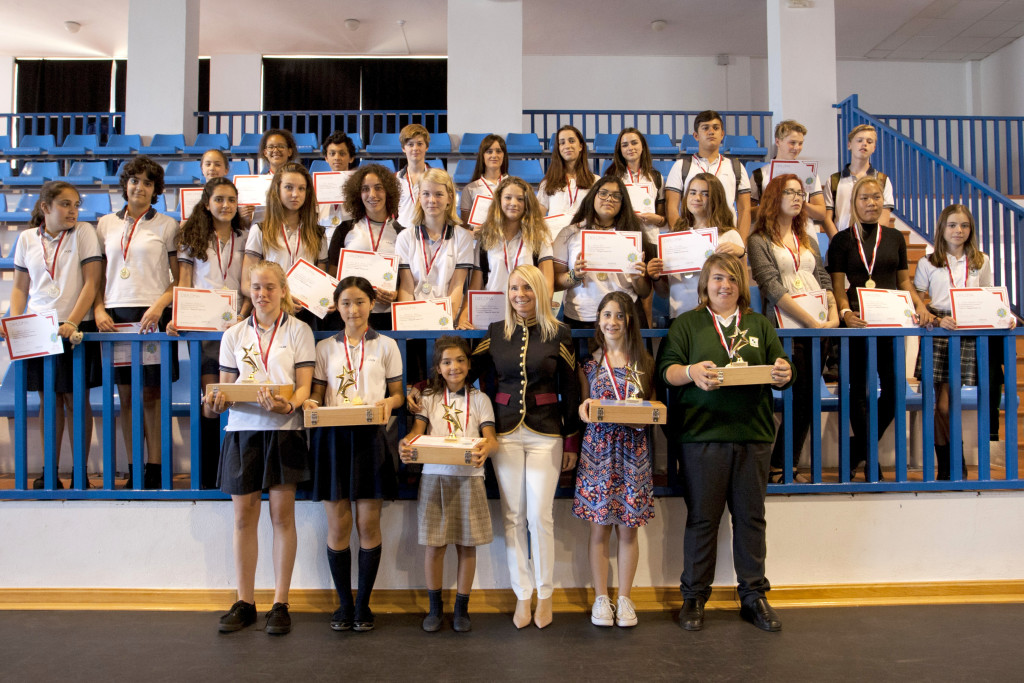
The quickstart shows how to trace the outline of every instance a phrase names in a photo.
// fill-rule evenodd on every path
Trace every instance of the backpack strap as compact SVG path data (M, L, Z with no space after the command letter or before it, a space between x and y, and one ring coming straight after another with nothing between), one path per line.
M735 158L731 158L735 181L735 196L738 196L740 188L742 169L739 159Z

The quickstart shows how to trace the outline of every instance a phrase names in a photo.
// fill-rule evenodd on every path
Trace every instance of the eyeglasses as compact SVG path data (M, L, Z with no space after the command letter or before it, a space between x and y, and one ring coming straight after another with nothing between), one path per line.
M605 190L601 190L597 192L597 197L601 199L606 201L621 202L623 198L623 194L616 192L610 192Z
M265 146L265 150L270 151L284 151L288 149L287 145L274 144Z
M807 198L806 192L791 189L787 189L782 191L783 195L790 198L799 198L805 202Z

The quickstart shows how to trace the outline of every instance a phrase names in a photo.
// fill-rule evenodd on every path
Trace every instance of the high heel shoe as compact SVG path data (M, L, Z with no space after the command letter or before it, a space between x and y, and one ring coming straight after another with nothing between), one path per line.
M524 600L518 600L513 618L513 622L517 629L522 629L530 623L532 617L531 610L531 599Z
M552 598L538 598L536 610L534 616L534 622L537 627L542 629L550 625L553 619L552 610Z

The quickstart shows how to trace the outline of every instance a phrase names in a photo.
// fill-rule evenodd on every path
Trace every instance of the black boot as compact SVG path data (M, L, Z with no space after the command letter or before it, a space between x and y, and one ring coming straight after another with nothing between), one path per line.
M428 590L429 606L429 612L422 622L422 629L427 632L435 632L440 630L442 624L443 610L443 601L441 588L436 590Z
M468 613L468 607L469 595L458 593L456 595L454 610L453 629L458 632L467 632L471 630L471 622Z
M353 625L353 615L354 609L351 588L351 552L349 548L337 552L328 546L327 553L329 567L336 589L339 598L340 606L334 613L331 620L331 629L338 631L350 630Z
M374 629L374 616L369 607L369 602L380 563L381 553L381 548L379 544L376 548L370 549L360 548L358 559L358 585L355 606L354 622L353 629L357 631L368 631Z
M162 488L162 473L160 464L146 463L144 473L144 489L151 490L158 490Z
M133 469L133 465L129 463L128 468L128 472L126 481L122 489L129 490L135 489L134 488Z

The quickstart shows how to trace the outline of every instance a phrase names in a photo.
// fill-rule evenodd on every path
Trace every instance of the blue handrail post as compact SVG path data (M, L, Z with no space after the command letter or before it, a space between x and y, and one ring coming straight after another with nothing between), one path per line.
M201 374L202 342L197 340L189 340L188 345L190 361L189 376L188 381L193 389L190 393L189 405L190 445L190 485L193 490L197 490L201 488L202 459L212 455L202 453L202 407L200 403L200 398L205 392L205 388L201 384Z
M979 481L991 480L991 467L989 438L991 425L989 412L991 407L989 393L987 389L987 380L990 368L989 343L993 337L985 336L977 336L976 341L978 388L977 424L978 436L978 477Z
M850 338L845 336L840 339L840 380L839 385L840 399L839 403L840 407L839 436L840 470L839 474L841 483L850 483L850 403L852 398L850 388Z
M879 436L878 394L880 384L878 372L878 346L876 337L868 337L867 342L867 383L868 425L865 481L873 482L878 480L879 475L878 448Z
M920 386L922 397L922 448L923 478L925 482L934 481L935 476L934 465L934 411L935 407L934 384L931 380L933 376L933 336L927 335L921 337L920 353L921 361L921 374L922 378Z
M794 408L793 393L791 388L782 391L783 405L784 449L785 456L783 468L784 484L793 484L792 470L799 457L799 453L795 453L793 428L794 417L793 412ZM786 355L792 360L794 340L789 336L782 340Z
M894 444L895 458L895 478L897 482L907 482L907 433L906 424L907 420L906 411L906 362L905 337L900 336L892 338L893 344L895 383L896 387L895 396Z
M108 490L113 490L115 485L116 455L116 442L115 421L113 403L114 382L113 377L113 342L101 342L102 374L102 386L101 384L103 414L102 427L103 461L103 489Z
M134 340L131 344L131 393L132 399L130 403L131 417L132 466L133 474L132 488L136 491L142 491L144 487L144 473L146 458L144 432L144 392L143 379L144 367L142 363L142 343ZM121 401L122 417L126 407L123 395Z
M179 342L166 340L158 342L160 353L160 380L161 384L160 413L161 437L160 441L161 457L161 488L168 490L173 488L172 478L173 454L173 434L171 418L172 398L171 345Z
M43 360L43 386L40 416L42 423L44 466L45 471L44 486L46 490L54 490L58 481L57 470L56 410L55 373L55 356L45 356Z
M14 372L15 392L14 400L15 404L15 415L14 419L15 425L14 443L15 457L15 489L24 490L28 488L27 469L27 392L26 388L27 380L25 364L21 362L12 363Z
M816 380L812 393L811 416L811 447L812 479L813 483L818 484L822 481L821 403L822 398L821 394L822 382ZM811 365L812 371L817 372L821 367L821 346L822 338L816 335L812 337L811 354Z
M948 357L947 374L949 398L949 433L948 438L950 459L950 481L959 481L967 478L967 472L963 471L961 456L963 452L961 407L962 401L961 364L961 341L964 337L956 336L949 337L947 357Z
M85 428L89 389L86 384L85 371L85 347L82 342L73 347L73 391L72 398L74 415L71 436L71 447L73 458L73 476L72 487L76 489L88 488L88 457L89 445L86 439Z
M1004 408L1004 427L1006 459L1005 479L1017 479L1019 475L1017 417L1019 406L1017 390L1016 344L1016 336L1007 335L1003 338L1004 378L1004 389L1005 393Z

